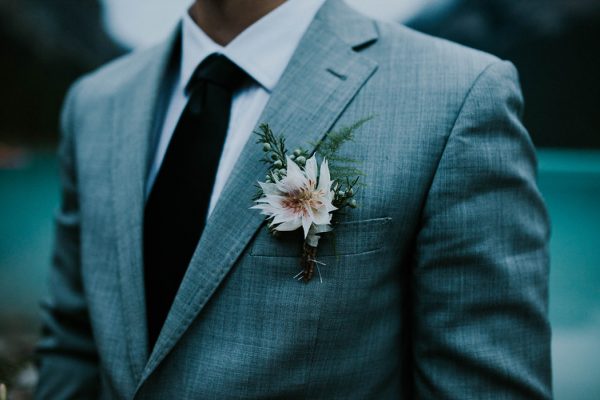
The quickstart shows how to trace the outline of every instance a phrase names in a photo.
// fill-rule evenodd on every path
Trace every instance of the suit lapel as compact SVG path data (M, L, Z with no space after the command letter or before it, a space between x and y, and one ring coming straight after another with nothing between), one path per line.
M330 129L348 104L378 67L374 61L361 55L352 49L374 41L377 36L374 25L371 21L346 8L341 1L332 0L325 4L307 31L273 93L259 121L267 123L278 133L285 133L289 150L301 146L308 148ZM170 351L214 293L263 222L263 217L255 210L250 210L256 182L265 178L265 165L259 161L262 155L260 147L255 144L255 138L251 137L246 144L212 214L209 219L158 340L147 364L138 388Z
M172 52L178 48L178 40L180 29L178 28L169 40L152 50L148 51L148 61L134 79L123 87L113 104L113 126L112 133L113 147L111 173L114 208L114 220L117 236L120 295L124 313L125 331L130 362L135 379L139 379L148 357L142 251L143 213L145 198L145 184L152 148L155 120L161 99L161 93Z

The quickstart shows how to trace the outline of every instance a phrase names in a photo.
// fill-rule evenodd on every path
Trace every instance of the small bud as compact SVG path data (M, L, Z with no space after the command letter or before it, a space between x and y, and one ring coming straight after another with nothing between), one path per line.
M347 194L343 191L341 189L338 193L339 197L345 197L346 195Z
M352 188L349 188L347 192L348 197L352 197L354 194L354 192Z
M278 171L281 176L285 176L287 171L286 170L282 168L283 169L279 169Z
M276 160L273 164L275 168L280 168L284 165L283 164L281 160Z
M296 163L300 165L304 165L306 162L306 158L303 156L299 156L298 158L297 156Z
M266 180L265 178L266 183L272 183L272 179L270 175L266 175Z
M292 160L295 160L296 158L297 157L293 154L290 156L288 157Z
M266 152L272 151L271 150L272 148L270 144L268 143L264 143L263 147L263 151Z
M274 151L271 155L271 159L274 160L278 160L279 158L278 156Z
M351 199L348 203L349 207L353 208L353 209L357 207L357 203L355 199Z
M297 157L301 155L302 154L302 150L298 148L296 149L295 149L293 153L295 157L296 156Z

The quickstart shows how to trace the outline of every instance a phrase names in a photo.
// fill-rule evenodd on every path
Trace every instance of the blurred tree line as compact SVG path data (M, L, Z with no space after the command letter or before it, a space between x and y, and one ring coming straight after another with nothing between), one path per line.
M0 65L1 86L0 97L0 141L17 144L42 144L55 142L57 135L58 115L66 89L75 78L125 51L114 43L105 33L101 18L101 7L98 0L0 0L0 44L2 51L2 61Z
M549 147L600 147L600 26L600 0L435 0L407 24L413 28L489 52L514 62L519 70L526 101L525 122L538 146ZM107 36L102 25L101 6L98 0L0 0L0 43L2 51L0 105L0 142L23 144L53 143L57 136L58 114L66 88L76 77L125 52Z
M536 144L543 147L600 148L600 0L437 0L407 24L413 28L495 54L514 63L519 70L526 103L525 122Z

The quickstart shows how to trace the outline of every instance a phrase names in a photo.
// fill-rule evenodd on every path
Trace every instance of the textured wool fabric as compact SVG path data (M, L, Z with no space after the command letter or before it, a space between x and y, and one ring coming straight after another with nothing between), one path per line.
M249 139L207 224L153 352L148 355L141 243L144 188L163 82L176 40L127 56L80 80L70 92L64 108L61 153L63 177L63 205L57 216L56 251L51 273L51 294L44 309L46 333L40 344L40 398L64 398L77 392L108 399L221 398L342 399L550 399L550 331L547 318L548 218L535 182L535 152L519 117L523 106L515 67L493 57L390 24L374 22L348 9L340 0L328 0L313 21L271 97L260 120L286 135L289 148L313 144L327 131L349 125L364 117L374 116L343 149L341 154L360 160L365 184L356 194L359 207L343 216L333 235L322 238L319 253L322 282L314 278L308 285L295 281L302 241L300 231L271 238L259 213L251 209L255 181L264 179L261 148Z

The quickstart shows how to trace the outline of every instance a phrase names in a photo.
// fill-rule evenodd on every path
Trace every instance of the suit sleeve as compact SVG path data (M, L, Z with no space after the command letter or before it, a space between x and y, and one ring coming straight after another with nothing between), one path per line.
M37 348L40 373L38 386L35 398L40 399L89 399L96 398L99 385L98 360L96 347L93 339L80 270L80 222L74 149L74 110L76 89L72 88L67 96L63 109L61 121L61 140L59 148L59 156L61 168L61 203L55 217L55 240L49 278L49 294L42 304L42 337Z
M412 280L414 388L416 399L551 399L550 327L547 319L549 219L536 184L536 157L532 143L520 120L523 103L516 70L509 62L495 62L480 74L467 95L448 139L427 197L417 240Z

